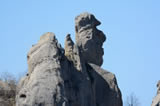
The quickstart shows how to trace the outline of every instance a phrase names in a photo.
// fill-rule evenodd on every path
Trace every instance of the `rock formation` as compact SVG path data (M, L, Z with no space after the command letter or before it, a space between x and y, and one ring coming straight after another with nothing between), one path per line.
M101 66L103 62L103 61L102 57L104 53L103 54L103 49L102 47L103 43L106 39L106 38L102 31L99 30L95 27L101 24L100 23L92 14L85 13L83 14L82 14L76 17L75 22L76 26L75 24L76 34L76 41L77 45L80 49L80 51L84 60L87 62L97 64L95 65Z
M154 98L152 102L152 105L150 106L160 106L160 81L158 81L157 86L157 94Z
M88 13L83 13L75 18L76 43L73 42L69 34L67 35L65 43L65 48L63 49L58 42L54 34L49 32L41 36L41 37L37 44L32 47L27 56L28 60L28 74L19 82L18 87L19 91L16 97L16 106L122 106L122 102L121 93L118 87L115 75L105 70L100 67L103 62L102 55L103 57L103 50L102 46L106 38L102 31L98 30L96 26L101 24L92 14Z

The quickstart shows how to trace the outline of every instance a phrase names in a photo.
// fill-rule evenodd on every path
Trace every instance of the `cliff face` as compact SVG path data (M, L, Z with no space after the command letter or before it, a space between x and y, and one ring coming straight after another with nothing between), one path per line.
M89 13L83 13L76 17L75 20L76 39L76 43L73 42L69 34L67 35L65 43L65 50L61 47L53 33L47 33L41 36L41 37L37 44L32 47L27 56L28 60L28 73L19 83L18 87L19 91L16 97L16 106L122 106L122 102L121 93L118 87L115 75L105 70L100 67L102 65L103 61L102 57L104 53L102 47L103 43L106 39L106 38L102 31L99 30L95 27L101 23L91 14Z
M157 86L157 94L154 98L152 102L152 105L150 106L160 106L160 81L158 81Z

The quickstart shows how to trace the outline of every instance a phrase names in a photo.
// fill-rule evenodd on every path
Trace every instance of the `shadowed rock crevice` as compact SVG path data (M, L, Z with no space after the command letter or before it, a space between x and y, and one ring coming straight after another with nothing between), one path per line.
M104 52L102 47L104 42L106 38L102 31L98 30L95 26L102 24L92 14L88 13L83 13L75 18L76 42L74 43L71 38L69 33L66 37L65 44L65 48L63 49L57 40L54 34L49 32L43 35L40 39L37 44L32 47L27 56L28 60L28 75L21 79L18 85L19 92L17 93L16 100L16 106L122 106L122 102L121 93L118 87L115 75L105 70L100 67L103 62L103 56Z

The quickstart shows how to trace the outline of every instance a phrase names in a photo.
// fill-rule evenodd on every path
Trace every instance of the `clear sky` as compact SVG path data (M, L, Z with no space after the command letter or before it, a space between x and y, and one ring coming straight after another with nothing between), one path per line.
M94 14L96 18L100 20L102 24L98 28L102 30L107 36L107 40L104 44L104 51L105 49L103 68L112 72L116 75L118 83L122 93L123 99L125 101L127 95L133 92L139 99L141 106L150 106L153 98L156 94L156 84L159 79L160 81L160 0L78 0L11 0L1 0L0 3L0 69L0 73L7 71L17 75L27 70L27 63L26 56L33 43L34 44L39 40L40 36L46 32L54 32L56 36L60 43L64 46L64 40L67 33L71 33L73 39L75 39L74 24L74 20L75 16L83 12L89 12Z

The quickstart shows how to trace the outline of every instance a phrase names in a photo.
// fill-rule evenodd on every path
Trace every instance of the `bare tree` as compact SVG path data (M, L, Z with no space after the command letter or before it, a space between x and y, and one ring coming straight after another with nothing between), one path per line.
M126 102L126 106L140 106L140 104L139 100L134 93L131 93L127 98Z
M17 78L12 74L6 71L6 72L1 73L0 75L0 79L6 83L16 85L17 81Z
M0 77L1 83L3 85L0 85L1 87L0 92L1 96L0 94L1 102L3 103L0 103L1 104L5 104L5 106L15 106L15 99L16 93L17 79L14 75L8 72L2 72L4 73L0 73Z
M0 104L0 106L2 105L5 106L15 106L15 100L17 89L17 85L19 80L24 76L25 76L26 72L22 72L18 74L20 75L15 76L15 75L6 71L5 71L1 73L0 74L0 85L1 83L0 88L0 101L1 99Z

